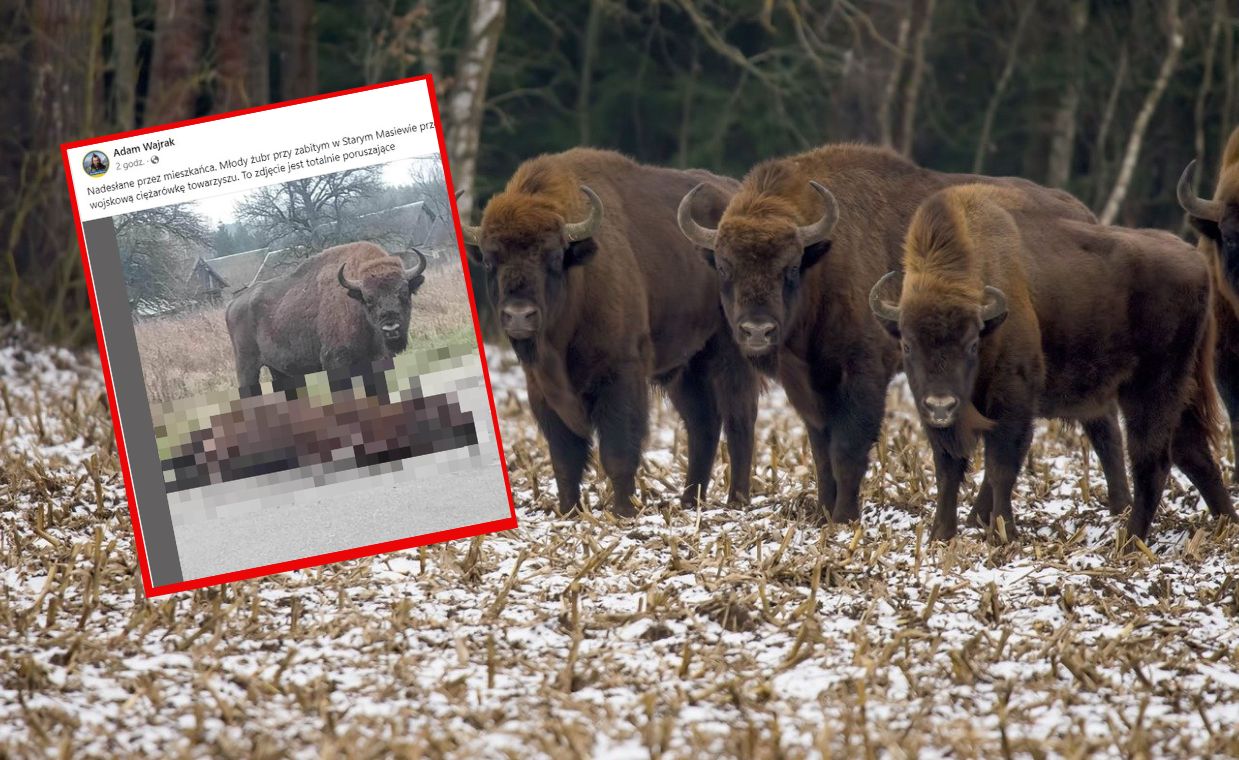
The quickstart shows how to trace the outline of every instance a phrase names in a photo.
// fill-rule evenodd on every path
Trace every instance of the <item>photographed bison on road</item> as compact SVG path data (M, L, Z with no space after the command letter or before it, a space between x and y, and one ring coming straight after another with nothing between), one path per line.
M1030 444L1034 417L1101 420L1118 402L1126 419L1136 499L1127 525L1128 535L1146 539L1172 462L1197 486L1213 515L1237 519L1210 446L1218 428L1217 400L1212 380L1211 282L1206 262L1178 238L1166 232L1116 228L1059 218L1021 190L966 184L941 191L922 203L907 232L902 289L896 305L886 300L884 289L899 276L892 271L873 287L870 302L873 313L901 347L905 371L933 451L938 481L938 501L932 536L944 540L956 535L956 497L978 436L985 438L985 481L990 492L972 513L973 522L992 530L1001 523L1008 537L1015 531L1010 495Z
M1222 166L1212 200L1201 199L1192 191L1192 179L1196 162L1189 163L1180 179L1177 193L1180 204L1189 215L1189 221L1199 236L1199 248L1206 255L1212 269L1219 297L1215 298L1214 311L1217 327L1216 374L1218 388L1228 413L1234 450L1239 453L1239 127L1231 133L1223 154Z
M284 276L259 283L236 297L227 307L226 320L234 351L238 383L242 389L258 388L260 368L265 365L270 370L275 390L291 389L306 374L323 371L339 375L366 373L373 362L396 355L407 347L412 296L423 283L426 258L414 249L420 263L406 270L401 260L374 243L358 242L328 248Z
M549 446L561 510L572 513L580 502L580 483L596 430L602 465L612 485L614 512L624 516L634 514L635 478L647 429L649 381L662 385L688 428L688 479L680 498L687 504L705 496L721 431L726 430L730 459L729 500L744 501L749 493L758 379L741 358L718 305L716 275L677 230L674 210L681 196L699 182L707 186L696 213L715 219L737 182L702 171L686 171L644 166L611 151L576 149L526 161L485 208L480 226L463 226L463 236L471 257L485 266L490 295L525 374L530 405Z
M880 432L888 383L899 364L899 354L869 312L869 290L889 270L899 268L906 226L920 202L943 187L970 182L1025 188L1058 215L1092 222L1093 214L1071 195L1016 178L989 178L929 171L888 150L858 145L828 145L796 156L763 162L750 171L727 207L716 230L701 224L693 206L697 191L685 195L677 215L684 235L703 250L719 275L721 301L736 340L749 361L764 373L777 377L806 426L816 466L818 499L823 518L849 522L860 518L859 492L871 449ZM1129 499L1117 413L1086 424L1086 431L1105 466L1112 503L1124 506Z

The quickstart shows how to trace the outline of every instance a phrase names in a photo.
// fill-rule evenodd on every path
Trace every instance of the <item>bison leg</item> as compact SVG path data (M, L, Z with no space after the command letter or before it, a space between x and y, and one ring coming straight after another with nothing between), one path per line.
M698 362L694 361L675 378L668 387L668 394L674 406L686 423L688 456L687 482L680 500L686 506L705 500L722 426L712 385Z
M1007 539L1013 538L1016 532L1014 515L1012 507L1012 496L1017 477L1030 445L1032 436L1032 417L1020 415L1014 418L1007 418L985 436L985 482L989 484L992 502L990 513L985 526L992 536L997 533L997 519L1001 517Z
M1132 503L1131 494L1123 459L1123 444L1117 409L1113 409L1106 416L1082 422L1084 430L1100 460L1107 483L1109 509L1112 514L1119 515Z
M730 484L728 498L729 504L744 504L748 502L751 490L751 479L753 464L755 422L758 408L759 383L757 375L737 351L734 360L715 368L711 375L715 388L715 396L724 426L730 462Z
M1128 520L1127 529L1129 537L1147 538L1152 523L1165 486L1171 463L1170 428L1174 418L1143 398L1124 399L1123 410L1128 422L1128 446L1134 490L1133 507Z
M937 506L931 536L933 540L949 541L957 535L957 507L958 493L967 465L967 459L955 457L935 443L933 450L937 484Z
M599 388L592 409L594 423L599 433L599 449L602 466L611 481L614 499L612 509L617 516L626 517L634 516L635 477L648 424L648 384L636 361L616 367L613 376Z
M833 522L847 522L859 520L861 516L859 498L860 488L868 466L869 454L880 432L885 402L885 375L872 378L874 382L857 383L845 389L843 405L830 404L826 408L839 408L840 413L831 422L830 456L832 469L837 483L837 492L832 518Z
M261 363L259 357L257 346L253 346L252 352L245 346L239 345L234 337L234 350L238 387L242 392L242 396L256 395L259 391Z
M562 515L575 514L580 502L580 485L589 454L591 442L573 432L540 396L530 393L530 404L539 427L548 444L558 491L559 509Z
M993 506L993 487L989 480L987 471L986 476L983 480L973 505L969 518L969 524L986 530L990 525Z
M1223 481L1220 468L1210 449L1208 429L1199 417L1189 408L1183 414L1172 444L1172 461L1192 482L1205 500L1209 510L1213 516L1239 520Z
M836 499L837 491L837 485L832 467L830 453L830 445L831 437L829 428L816 428L806 423L810 445L814 459L816 472L818 496L818 503L821 521L826 522L831 516Z
M1231 435L1233 463L1232 482L1239 481L1239 357L1229 344L1231 337L1229 331L1224 331L1219 327L1218 343L1215 364L1215 374L1217 389L1228 413Z
M273 390L276 392L284 392L289 399L295 397L295 391L299 384L298 377L280 371L273 368L269 368L271 373Z

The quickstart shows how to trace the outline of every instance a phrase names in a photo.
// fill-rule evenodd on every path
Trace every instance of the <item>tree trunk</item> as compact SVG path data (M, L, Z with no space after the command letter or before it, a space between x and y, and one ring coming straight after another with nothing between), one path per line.
M999 106L1013 75L1017 63L1019 47L1028 21L1036 7L1036 0L1027 0L1019 15L1014 33L1007 46L1007 55L1003 68L987 106L974 155L972 174L982 174L986 154L991 150L990 142L993 124Z
M1094 146L1094 169L1092 173L1092 196L1094 200L1091 206L1095 208L1101 205L1105 199L1105 188L1108 182L1110 168L1109 145L1109 136L1118 102L1127 74L1129 58L1128 48L1125 44L1121 51L1117 68L1111 89L1105 105Z
M452 90L447 100L447 148L455 189L462 194L457 202L462 219L468 219L473 205L477 156L487 85L505 18L506 0L472 0L471 4L466 38L462 46Z
M1236 103L1235 94L1237 83L1236 79L1239 74L1239 60L1236 59L1235 42L1236 31L1229 27L1223 29L1224 41L1223 65L1225 86L1223 102L1221 106L1220 119L1222 126L1220 133L1219 156L1224 149L1230 129L1235 125L1237 118L1232 112Z
M926 65L925 46L930 33L936 0L923 0L922 17L914 39L908 79L905 90L902 117L900 152L906 156L911 156L915 127L915 120L920 89Z
M891 69L877 113L877 119L880 141L883 146L894 147L894 142L892 126L892 109L897 94L904 62L907 57L907 44L910 28L910 9L909 14L900 20L898 27L896 45L897 51L894 56Z
M431 75L437 87L445 84L442 80L442 67L439 30L434 17L434 5L432 0L420 0L419 6L423 11L423 22L419 37L419 50L424 72Z
M1127 193L1141 149L1146 129L1156 107L1161 98L1176 67L1184 44L1184 37L1178 9L1178 0L1168 0L1169 46L1156 80L1146 97L1134 123L1113 189L1100 216L1102 224L1111 224L1115 219Z
M1080 99L1080 85L1082 78L1082 38L1088 26L1089 0L1074 0L1070 9L1070 34L1066 39L1065 55L1069 57L1067 77L1061 100L1052 120L1052 130L1046 172L1046 185L1053 187L1065 187L1070 178L1077 130L1077 115Z
M601 0L591 0L590 7L582 43L582 58L576 106L578 125L578 144L587 146L590 142L590 94L601 16L600 8Z
M112 0L112 58L113 80L112 85L113 107L113 119L118 129L129 130L136 126L136 97L138 64L135 27L132 0Z
M316 94L318 90L317 69L317 51L313 0L279 0L277 7L277 38L279 70L279 99L284 100L305 97Z
M143 120L146 125L161 124L194 116L203 77L201 64L205 26L204 7L201 3L156 0L154 41L146 106Z
M1206 109L1209 93L1212 86L1214 61L1216 57L1218 40L1220 35L1222 21L1226 14L1226 0L1217 0L1208 30L1201 81L1194 107L1195 134L1194 141L1194 155L1199 167L1206 166ZM1205 172L1197 170L1192 179L1193 194L1200 195L1200 187ZM1189 227L1188 218L1185 214L1179 234L1186 234Z
M268 7L265 0L218 0L216 28L214 34L215 66L215 88L214 111L227 111L266 103L268 96L266 84L268 51L267 44Z

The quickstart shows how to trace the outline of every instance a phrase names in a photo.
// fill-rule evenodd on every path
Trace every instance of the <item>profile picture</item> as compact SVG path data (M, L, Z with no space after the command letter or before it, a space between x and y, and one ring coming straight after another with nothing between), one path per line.
M96 150L88 153L83 160L83 166L86 172L89 176L96 177L103 176L109 170L110 162L105 153Z

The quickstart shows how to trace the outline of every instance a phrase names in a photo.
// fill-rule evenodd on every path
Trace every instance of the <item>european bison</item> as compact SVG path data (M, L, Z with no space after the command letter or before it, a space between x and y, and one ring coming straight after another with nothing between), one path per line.
M260 283L239 295L227 307L226 320L234 350L238 383L244 390L258 387L260 367L268 366L276 389L293 388L299 376L324 370L336 374L366 373L372 363L403 351L407 345L412 296L424 281L425 257L414 249L420 263L406 271L401 260L374 243L358 242L327 248L287 275Z
M859 490L883 417L887 383L899 365L899 354L870 314L866 303L870 289L885 272L899 267L904 232L920 201L945 186L975 181L1027 189L1060 216L1091 221L1093 214L1069 194L1014 178L996 179L928 171L889 151L866 146L829 145L793 157L763 162L750 171L727 207L716 230L701 225L694 207L695 190L684 197L677 216L684 235L702 249L719 274L721 302L741 349L755 367L778 378L805 423L816 465L818 501L824 515L838 522L860 519ZM1130 499L1122 459L1122 440L1116 413L1090 423L1085 428L1105 466L1112 502L1123 506Z
M1219 297L1215 299L1214 310L1217 328L1216 373L1218 387L1228 412L1234 450L1239 453L1239 127L1230 134L1223 156L1222 166L1212 200L1200 199L1192 190L1191 181L1195 167L1194 161L1185 169L1178 186L1178 198L1199 238L1199 247L1207 256L1213 271Z
M907 234L902 291L896 306L883 299L883 288L899 274L891 271L871 292L871 310L902 349L904 367L933 451L939 489L933 536L944 540L956 535L956 496L978 435L985 437L985 479L992 491L988 502L973 512L973 521L992 529L1001 517L1009 535L1014 532L1011 493L1029 447L1034 416L1088 420L1102 418L1118 401L1126 419L1136 499L1127 526L1129 535L1146 539L1172 462L1192 479L1214 515L1236 518L1210 446L1217 424L1217 400L1212 381L1211 284L1207 263L1177 237L1161 231L1120 229L1058 218L1024 192L1011 188L964 184L934 194L917 210Z
M698 182L709 186L697 211L705 218L716 217L737 182L702 171L646 167L610 151L575 149L526 161L486 207L479 227L462 227L469 254L486 268L489 292L525 374L530 405L549 446L562 512L574 512L580 500L580 484L595 430L598 435L602 466L611 481L616 514L632 515L635 477L648 424L649 380L662 384L688 427L688 480L681 497L687 504L705 495L721 429L726 430L731 462L729 500L743 501L749 494L758 380L740 357L717 302L717 277L678 232L673 210L680 197Z

